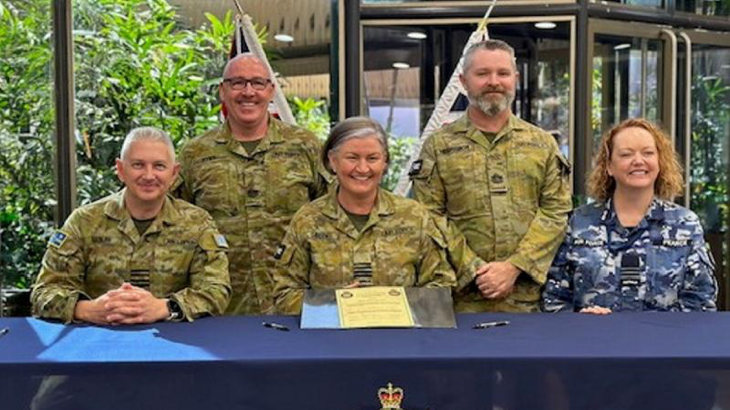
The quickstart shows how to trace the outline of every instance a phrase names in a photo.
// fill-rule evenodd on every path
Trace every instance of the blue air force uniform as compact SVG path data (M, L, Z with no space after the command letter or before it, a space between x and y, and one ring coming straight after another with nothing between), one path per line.
M549 271L543 295L543 310L548 311L579 310L586 307L600 306L616 311L716 311L717 284L714 275L714 261L704 240L702 227L696 214L676 204L655 198L652 202L646 215L635 228L622 227L610 199L604 203L592 203L576 209L570 220L567 234Z

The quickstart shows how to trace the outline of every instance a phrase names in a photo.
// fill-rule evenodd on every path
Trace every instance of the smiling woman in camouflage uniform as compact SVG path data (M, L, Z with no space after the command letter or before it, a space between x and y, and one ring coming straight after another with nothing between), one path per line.
M338 188L321 198L303 207L294 217L282 245L279 249L275 291L277 309L280 313L295 314L300 313L304 289L325 289L374 285L451 287L455 284L455 274L444 257L445 239L442 228L437 226L425 208L415 201L396 196L378 187L389 162L387 138L381 126L369 118L353 116L334 127L324 147L322 158L324 165L337 176Z
M573 310L587 313L606 314L615 311L701 311L716 310L717 287L713 273L714 263L705 243L699 218L691 211L669 201L681 192L683 186L681 168L668 138L652 124L642 119L629 119L611 129L603 138L589 182L589 193L598 201L577 209L571 219L568 233L551 267L543 297L544 309L548 311Z

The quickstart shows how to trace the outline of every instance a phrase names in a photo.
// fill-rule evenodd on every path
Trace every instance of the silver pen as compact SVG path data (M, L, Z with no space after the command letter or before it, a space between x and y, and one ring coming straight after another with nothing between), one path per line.
M488 322L478 323L473 326L473 329L484 329L496 327L509 325L511 323L508 321L496 321L492 322Z

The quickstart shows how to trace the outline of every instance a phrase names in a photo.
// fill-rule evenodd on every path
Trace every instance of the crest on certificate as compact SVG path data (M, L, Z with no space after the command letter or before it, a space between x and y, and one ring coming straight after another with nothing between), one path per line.
M377 394L381 404L381 410L404 410L400 407L404 397L404 392L402 388L397 387L393 387L392 383L387 383L387 388L383 387L379 389Z

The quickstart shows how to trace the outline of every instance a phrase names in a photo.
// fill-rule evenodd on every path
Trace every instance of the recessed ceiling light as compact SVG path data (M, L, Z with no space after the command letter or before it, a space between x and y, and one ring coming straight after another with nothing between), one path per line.
M274 37L274 39L280 42L282 42L289 43L294 41L294 39L291 35L285 34L283 34L279 33L281 34L276 34Z
M619 50L627 49L632 47L632 44L628 43L624 43L613 46L613 49L618 51Z
M557 25L555 23L547 21L543 22L538 22L534 24L535 27L539 29L543 29L547 30L551 29L555 29Z
M396 62L392 64L392 67L398 69L405 69L410 68L410 65L406 63L402 62Z
M415 39L419 39L419 40L428 38L426 37L428 36L424 33L418 32L410 32L406 35L410 38Z

